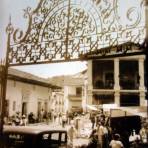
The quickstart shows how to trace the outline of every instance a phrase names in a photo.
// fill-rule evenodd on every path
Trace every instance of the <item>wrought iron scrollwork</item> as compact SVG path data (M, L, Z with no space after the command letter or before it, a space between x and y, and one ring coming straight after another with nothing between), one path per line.
M129 52L131 48L126 47L126 50L112 50L109 48L128 42L132 42L137 43L142 42L144 38L145 30L143 22L144 4L142 0L141 3L137 1L135 7L133 4L126 8L124 13L120 10L122 6L127 0L124 1L120 0L54 0L40 0L39 4L33 12L29 6L25 11L24 17L29 20L28 27L25 35L18 29L12 29L10 23L7 28L12 36L11 42L9 50L9 60L10 64L14 65L21 64L42 63L47 62L55 62L69 60L76 60L83 59L87 58L86 54L87 55L94 52L101 56L103 56L114 53L122 52L123 54Z

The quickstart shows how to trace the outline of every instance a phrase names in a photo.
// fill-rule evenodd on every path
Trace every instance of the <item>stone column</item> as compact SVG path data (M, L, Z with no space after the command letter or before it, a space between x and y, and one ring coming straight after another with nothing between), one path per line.
M115 99L115 104L118 106L120 106L120 92L119 91L115 91L114 97Z
M86 112L87 110L87 105L86 107L87 104L88 92L87 88L88 90L88 76L85 76L84 79L84 87L83 94L83 98L82 102L83 112Z
M139 60L139 78L140 76L139 83L139 90L143 90L144 91L145 90L144 83L144 57L140 57Z
M148 0L145 0L145 19L146 33L146 43L147 45L145 55L146 53L146 61L145 64L146 62L145 68L145 72L147 76L148 74L148 49L147 51L148 47ZM148 78L146 78L146 96L145 97L147 101L147 117L148 115Z
M114 96L115 100L115 104L117 104L117 106L120 106L120 90L119 77L119 58L115 58L114 61L114 88L115 92Z
M92 79L93 78L92 73L92 60L89 60L88 63L88 94L87 92L88 96L86 102L86 104L92 104L92 99L93 95L92 92L93 88Z
M148 42L148 1L146 0L145 1L145 7L146 5L145 10L145 14L146 14L145 18L146 30L146 38Z
M145 61L144 57L140 57L139 60L139 78L140 76L139 83L139 87L140 93L139 98L140 96L140 106L144 106L145 104L145 92L144 79L144 59Z
M146 106L145 93L144 91L141 91L139 96L140 100L140 106Z

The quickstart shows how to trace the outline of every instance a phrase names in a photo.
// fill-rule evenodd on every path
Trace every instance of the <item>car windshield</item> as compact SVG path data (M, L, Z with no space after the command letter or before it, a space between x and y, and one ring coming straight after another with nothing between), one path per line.
M58 132L56 133L49 133L43 134L41 139L42 139L40 142L40 146L44 148L59 148L60 146L64 146L65 145L67 141L67 137L65 132Z

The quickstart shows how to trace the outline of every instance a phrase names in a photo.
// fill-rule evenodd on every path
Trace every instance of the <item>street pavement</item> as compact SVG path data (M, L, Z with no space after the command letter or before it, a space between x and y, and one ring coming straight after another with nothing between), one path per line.
M75 148L79 147L83 145L87 145L89 141L89 136L91 132L91 124L89 120L87 119L80 119L79 122L79 130L77 130L77 135L73 140L73 148ZM44 128L55 129L55 128L60 130L60 129L64 129L68 130L70 127L70 125L66 124L67 125L63 128L62 125L57 122L49 122L48 124L45 122L41 122L43 123L32 124L28 125L33 127L36 128Z

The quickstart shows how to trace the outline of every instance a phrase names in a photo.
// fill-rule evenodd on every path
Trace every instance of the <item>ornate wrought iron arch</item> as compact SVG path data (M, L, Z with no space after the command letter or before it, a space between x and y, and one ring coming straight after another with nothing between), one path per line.
M7 32L9 36L8 43L8 61L9 65L19 65L45 63L68 61L79 60L86 60L91 53L97 53L97 56L104 56L119 53L117 52L123 53L131 51L134 52L131 47L129 51L122 49L120 51L114 48L113 53L111 47L115 47L117 45L121 45L127 42L131 42L138 43L142 41L144 37L143 34L145 34L145 29L143 24L141 24L142 20L142 14L144 11L144 0L141 1L138 6L132 6L127 9L123 18L122 19L119 12L121 0L40 0L40 1L36 9L33 11L28 7L25 11L24 17L29 19L28 28L25 34L18 29L14 29L10 21L7 27ZM128 23L123 25L123 20L125 16Z

